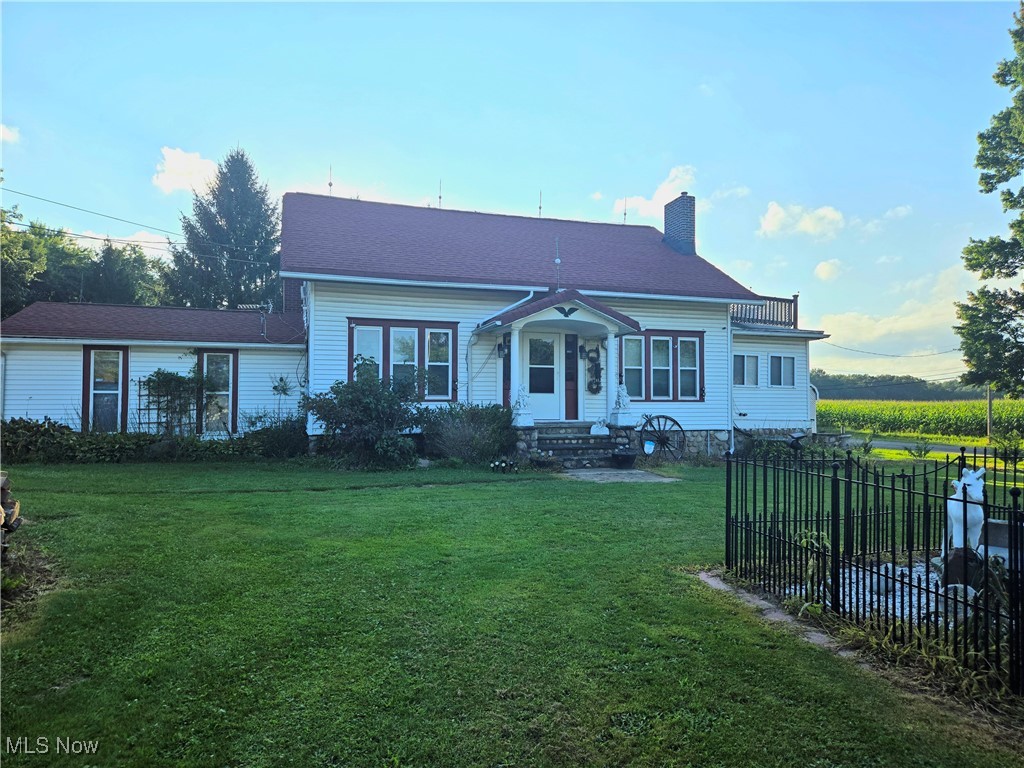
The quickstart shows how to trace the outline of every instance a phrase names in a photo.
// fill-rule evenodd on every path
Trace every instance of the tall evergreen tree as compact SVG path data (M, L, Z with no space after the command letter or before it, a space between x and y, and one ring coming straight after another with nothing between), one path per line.
M117 246L107 239L96 258L90 263L85 288L86 300L95 303L154 305L159 304L162 294L162 270L157 261L146 256L139 245L132 244Z
M260 183L251 160L243 150L235 149L219 164L215 179L206 193L194 193L192 217L182 216L182 226L185 237L185 246L172 248L172 264L167 274L167 287L170 301L181 305L206 308L235 307L240 304L262 304L269 301L280 307L279 260L279 235L280 215L276 204L271 201L267 186Z
M1015 278L1024 268L1024 188L1016 187L1024 169L1024 1L1014 17L1015 25L1010 31L1015 57L999 62L994 78L1000 86L1008 88L1012 96L1011 104L992 118L988 129L978 135L979 147L975 166L981 170L979 183L982 193L992 193L998 189L1004 212L1017 212L1017 218L1009 224L1009 238L991 237L986 240L972 239L963 252L963 260L968 269L979 274L982 279ZM985 286L968 293L966 302L956 304L960 324L954 328L961 338L961 346L968 369L962 380L970 384L992 384L1012 397L1024 397L1024 291L1013 288L1001 289Z

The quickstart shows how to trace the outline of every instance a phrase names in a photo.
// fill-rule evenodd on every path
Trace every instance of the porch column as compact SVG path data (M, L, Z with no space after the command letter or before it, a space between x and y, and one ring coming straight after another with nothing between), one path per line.
M528 393L522 383L521 370L520 329L516 327L510 327L510 396L513 413L513 426L530 427L535 424L530 410Z
M618 364L617 354L618 350L618 344L614 334L608 334L608 351L607 359L609 367L608 404L608 423L612 426L634 426L635 422L631 412L630 399L624 385L619 383Z
M617 339L614 332L609 332L606 337L606 358L608 378L607 377L606 398L607 406L606 410L607 418L610 423L613 421L613 414L615 410L618 381L618 360Z

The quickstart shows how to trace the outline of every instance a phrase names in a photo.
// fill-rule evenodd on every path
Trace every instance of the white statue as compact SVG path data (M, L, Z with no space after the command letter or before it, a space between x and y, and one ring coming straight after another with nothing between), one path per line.
M964 520L965 506L967 519L967 546L973 549L977 549L984 520L984 511L982 505L984 498L984 482L982 478L985 472L985 467L973 470L963 469L960 480L952 480L952 493L947 502L947 535L944 541L943 553L951 537L953 549L963 548ZM967 504L964 501L964 493L966 489Z
M617 388L614 409L620 413L625 414L630 412L631 402L626 386L623 384L619 384Z
M530 427L534 426L534 421L530 409L529 394L524 386L520 386L515 400L512 404L513 416L513 422L514 426Z

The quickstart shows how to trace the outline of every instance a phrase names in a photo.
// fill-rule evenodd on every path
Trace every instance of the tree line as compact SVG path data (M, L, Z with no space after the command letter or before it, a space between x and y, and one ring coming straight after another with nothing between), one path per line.
M0 209L0 317L5 318L37 301L177 306L203 308L234 308L245 303L282 307L279 275L280 212L244 150L235 149L223 159L208 190L194 193L191 216L181 214L182 241L167 240L169 259L148 257L139 245L105 240L98 250L83 246L70 232L37 221L26 223L17 208Z
M830 374L821 369L811 369L810 382L817 388L821 399L862 400L939 401L955 401L981 399L986 398L986 388L964 384L957 381L934 382L907 375Z

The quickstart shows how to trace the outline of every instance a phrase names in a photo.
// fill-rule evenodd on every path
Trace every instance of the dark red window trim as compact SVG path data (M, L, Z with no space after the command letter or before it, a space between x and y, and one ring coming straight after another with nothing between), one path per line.
M458 400L458 324L450 322L350 317L348 321L348 365L347 380L352 381L354 374L354 336L356 327L378 327L382 329L382 360L380 366L382 379L387 383L390 379L391 364L390 357L390 333L392 328L417 330L417 345L421 355L418 367L426 367L426 331L431 330L449 331L451 335L451 365L450 398L429 398L429 402L454 402ZM419 396L423 397L425 393L421 391Z
M81 421L80 429L84 433L91 432L92 376L92 352L97 351L121 351L121 370L120 385L121 405L119 417L119 432L127 432L128 410L129 346L99 345L83 345L83 373Z
M627 334L619 338L618 357L618 367L619 383L623 381L624 369L623 358L624 338L644 338L644 398L631 398L632 402L692 403L705 401L705 331L690 331L649 329L641 332ZM655 398L651 396L652 389L651 338L667 338L672 340L671 351L671 385L672 397L668 398L659 397ZM679 397L679 347L678 342L682 339L698 339L698 398Z
M229 348L199 348L197 352L197 371L199 380L203 381L204 377L205 359L206 354L229 354L232 358L232 379L230 427L231 434L238 433L238 393L239 377L238 350ZM201 436L205 430L205 413L204 404L205 398L201 391L197 393L196 404L196 433Z

